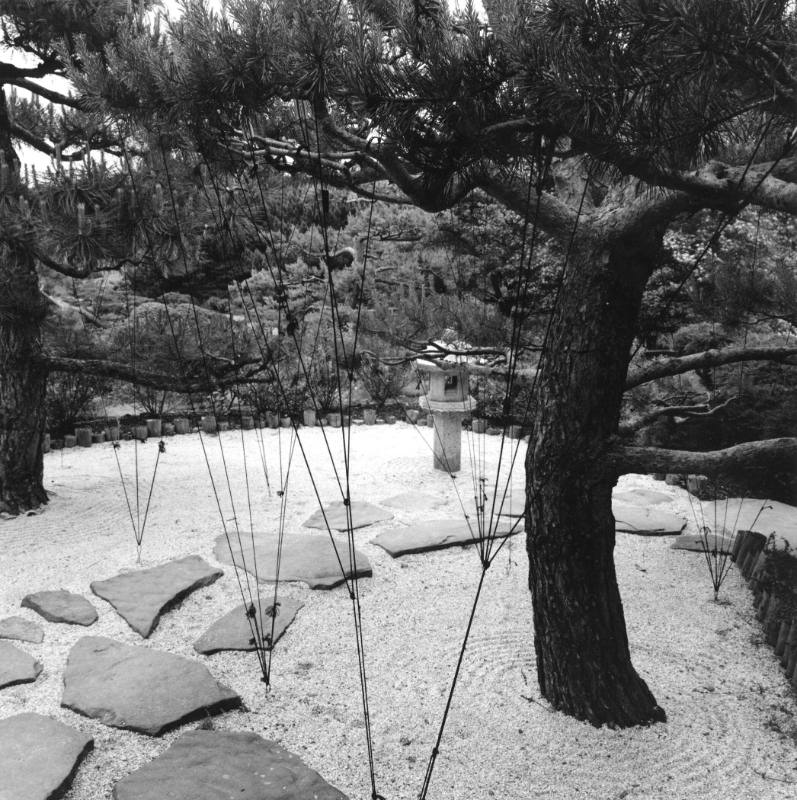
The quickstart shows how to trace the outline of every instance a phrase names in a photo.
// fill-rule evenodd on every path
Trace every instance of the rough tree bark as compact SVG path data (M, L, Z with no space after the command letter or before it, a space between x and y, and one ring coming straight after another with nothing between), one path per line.
M611 494L617 475L607 464L607 454L617 430L627 369L642 293L659 244L653 234L645 241L608 244L594 240L581 243L564 278L537 387L536 409L527 457L527 546L530 563L529 583L533 599L538 679L542 694L558 710L598 725L629 726L666 720L665 714L631 663L623 611L614 565L615 524L611 509Z
M15 245L12 237L0 242L0 511L15 513L37 507L48 500L43 484L43 463L42 450L45 428L45 399L47 368L41 353L41 322L44 316L46 305L40 293L32 257L22 245ZM0 86L0 151L5 166L0 176L8 185L2 187L3 193L12 197L9 202L16 202L15 186L19 164L12 144L5 96Z
M0 510L15 513L36 507L48 501L43 484L43 444L46 420L45 396L48 370L41 353L40 325L45 307L38 289L38 280L30 260L25 254L4 248L0 252Z

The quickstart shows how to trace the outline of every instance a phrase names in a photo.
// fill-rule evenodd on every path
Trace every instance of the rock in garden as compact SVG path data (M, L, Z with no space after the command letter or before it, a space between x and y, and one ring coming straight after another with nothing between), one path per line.
M712 554L730 555L732 551L734 536L728 536L716 535L709 533L706 537L696 534L684 534L678 535L671 546L674 549L678 549L699 552L708 552Z
M629 489L627 490L617 491L613 492L612 499L614 503L621 505L631 505L644 506L657 505L672 502L673 496L659 491L644 489Z
M22 599L21 606L29 608L35 611L50 622L74 624L89 626L98 620L98 615L94 606L83 596L63 590L50 590L29 594Z
M415 526L397 527L379 534L370 541L383 548L393 557L464 545L474 544L478 541L482 541L486 537L480 537L475 525L470 529L464 520L449 520L430 521ZM504 538L522 531L524 527L501 524L492 534L498 538Z
M356 573L357 577L369 577L372 573L370 562L362 552L354 549L354 571L350 565L347 540L342 537L333 537L334 547L328 534L305 534L297 533L284 537L279 574L280 581L303 581L313 588L330 589L342 583ZM259 534L254 537L254 544L250 537L242 538L241 543L231 539L233 556L225 535L217 537L214 549L214 557L223 563L236 564L265 582L276 581L277 547L277 536Z
M0 642L0 689L17 684L34 682L42 670L42 665L27 653L15 646L7 642Z
M12 616L4 619L0 620L0 639L11 639L36 643L41 643L44 638L44 633L42 628L36 623L19 616Z
M183 657L141 646L126 645L104 637L83 637L73 647L69 655L64 676L64 690L61 705L113 727L123 728L155 736L195 718L216 714L241 705L241 698L233 691L216 681L202 664Z
M381 501L382 505L407 511L430 511L441 507L448 503L448 499L444 497L430 495L412 491L402 493L395 495Z
M325 507L323 512L319 509L303 523L304 527L344 531L348 529L347 513L343 501L332 503ZM351 501L352 529L364 527L393 518L393 514L370 503L363 501Z
M686 523L682 517L648 506L632 505L613 503L612 510L615 520L615 528L617 532L651 536L677 535L681 532Z
M775 546L784 548L784 542L788 542L791 549L797 551L797 507L776 501L748 498L730 498L726 500L704 501L702 505L702 513L707 525L713 529L716 519L718 530L724 526L729 533L741 530L750 530L761 533L768 537L773 533Z
M81 761L93 746L93 739L88 735L46 716L33 713L23 713L0 720L0 800L49 800L63 795L69 788Z
M290 599L279 599L275 615L273 602L263 602L259 610L257 602L240 605L216 621L193 645L196 651L205 655L226 650L240 650L247 651L255 649L255 638L258 633L273 645L277 643L287 628L291 624L303 603ZM253 609L253 614L248 614L247 609Z
M148 638L158 625L161 615L178 604L193 591L213 583L223 574L223 570L211 566L199 556L189 556L152 568L125 572L106 580L92 582L89 587L97 595L108 601L133 629L144 638Z
M254 733L195 730L182 735L162 755L121 780L114 787L113 800L164 800L171 797L177 800L294 800L346 800L346 796L328 783L297 756L274 742L266 740Z

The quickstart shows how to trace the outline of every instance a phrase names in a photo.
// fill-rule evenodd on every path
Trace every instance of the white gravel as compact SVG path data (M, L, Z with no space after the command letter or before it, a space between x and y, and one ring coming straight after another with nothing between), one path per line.
M505 546L488 576L429 794L437 800L619 798L772 800L797 796L797 703L771 650L763 644L748 590L735 570L728 576L719 604L713 602L707 567L699 554L669 549L671 540L619 534L615 555L634 662L668 715L668 723L634 730L597 729L549 710L536 685L527 564L522 535ZM271 692L264 691L254 654L228 653L197 657L191 644L212 622L241 600L233 570L165 616L153 636L144 643L106 603L90 594L89 583L137 566L135 544L111 444L49 453L45 458L45 481L53 500L42 514L0 522L0 617L19 614L44 624L44 644L17 643L45 665L37 683L0 690L0 718L28 710L46 714L93 734L96 746L79 771L66 800L109 798L114 782L162 752L181 731L157 739L112 729L59 707L64 666L70 647L83 635L101 635L201 659L219 680L240 692L248 709L215 718L216 728L253 731L284 744L354 800L370 796L350 602L344 589L311 592L302 584L285 585L281 591L306 603L274 653ZM376 502L408 489L447 497L447 506L436 512L398 511L395 520L355 532L356 541L373 563L374 577L360 582L378 791L389 800L417 797L436 732L481 567L473 547L393 559L368 541L390 525L461 515L453 486L470 495L470 466L463 446L463 470L456 482L431 468L431 431L401 424L352 429L352 498ZM155 483L142 552L142 566L197 553L213 563L212 548L221 526L198 435L168 438ZM286 468L289 433L263 430L272 492L268 495L253 430L245 434L255 529L277 532L280 447ZM19 604L25 593L55 587L83 593L99 608L100 620L90 629L47 623ZM204 440L226 520L233 516L221 455L222 445L239 519L248 525L241 433L229 432ZM289 483L286 532L289 536L318 507L298 448ZM302 430L301 438L325 503L340 499L319 429ZM668 509L691 517L683 492L643 476L626 476L621 488L653 488L673 495ZM157 446L152 442L138 447L141 504L145 504ZM126 441L118 452L134 503L134 445ZM489 477L494 474L499 437L481 437ZM340 466L340 431L329 431Z

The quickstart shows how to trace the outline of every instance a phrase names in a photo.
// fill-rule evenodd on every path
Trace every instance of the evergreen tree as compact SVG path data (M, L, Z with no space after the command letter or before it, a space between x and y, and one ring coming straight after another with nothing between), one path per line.
M542 693L557 709L596 724L624 726L662 721L666 715L632 664L613 560L614 530L610 495L619 475L630 472L709 472L741 464L794 464L797 440L785 439L748 443L717 452L699 453L629 446L618 434L624 391L662 376L741 360L793 357L795 347L717 349L630 366L645 286L663 258L665 233L681 217L709 208L731 218L749 204L797 215L795 18L786 0L746 0L740 2L661 0L494 0L486 4L487 23L471 7L453 14L444 3L403 0L229 0L217 14L202 0L188 0L184 17L161 36L133 35L117 48L109 65L81 50L72 77L95 110L118 108L146 116L156 129L185 132L204 156L258 171L270 165L361 193L402 200L434 212L450 208L477 191L490 196L559 242L564 257L539 372L527 461L527 534L538 678Z

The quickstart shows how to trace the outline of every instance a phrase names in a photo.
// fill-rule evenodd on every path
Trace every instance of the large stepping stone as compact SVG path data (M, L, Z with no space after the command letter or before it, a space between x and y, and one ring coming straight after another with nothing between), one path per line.
M297 533L284 536L279 579L283 581L301 581L308 584L311 589L330 589L342 583L356 573L357 577L369 577L373 572L368 558L357 548L354 553L355 571L350 568L348 553L348 544L345 538L325 535ZM261 534L254 537L254 547L251 538L242 538L241 544L231 539L233 556L225 535L217 537L214 549L215 558L224 563L235 564L256 576L262 582L272 582L276 581L277 539L275 535L266 536ZM329 539L334 539L335 549Z
M788 542L792 551L797 551L797 507L776 501L748 498L731 498L727 500L705 501L702 504L704 523L713 529L716 512L717 527L722 529L723 525L729 534L741 530L753 530L768 536L775 533L775 545L779 548L783 548L784 540ZM700 521L700 510L697 506L696 513Z
M303 523L303 527L316 528L326 530L328 525L330 530L347 531L348 527L346 508L342 501L325 506L323 513L320 508ZM393 518L393 514L370 503L363 501L351 501L352 525L353 529L364 527Z
M149 637L158 625L162 614L174 607L195 590L213 583L223 574L223 570L211 566L199 556L188 556L153 568L125 572L105 580L92 582L89 587L98 596L108 601L133 629L144 638Z
M261 635L271 637L271 647L277 643L287 628L291 624L303 603L290 599L282 599L278 601L276 615L273 614L273 603L262 603L262 620L258 620L258 607L256 603L240 605L216 621L193 645L196 651L203 654L210 654L227 650L237 650L248 651L256 649L247 609L254 608L255 616ZM272 619L274 621L272 635Z
M623 533L630 533L639 535L654 536L678 535L685 528L686 521L680 516L657 509L653 506L647 506L613 503L612 510L615 520L615 531Z
M83 596L63 590L50 590L29 594L22 599L21 606L32 609L50 622L74 624L89 626L97 621L98 615L95 607Z
M432 511L444 506L448 503L448 499L443 497L431 495L412 491L397 494L380 501L382 505L409 511Z
M42 670L42 665L27 653L15 646L7 642L0 642L0 689L17 684L34 682Z
M614 491L612 497L613 502L622 505L633 505L644 506L657 505L672 502L673 496L655 490L643 489L627 489L629 490Z
M83 637L73 647L69 655L64 676L64 690L61 705L113 727L127 729L155 736L196 718L219 713L241 705L241 698L227 687L217 682L203 665L190 659L140 646L126 645L105 637Z
M51 718L36 713L23 713L0 720L0 800L50 800L63 795L69 788L82 760L93 747L93 739L88 735Z
M485 537L478 537L478 529L473 524L473 535L464 520L447 520L428 521L419 525L394 528L379 534L370 541L381 547L394 557L457 546L474 544ZM493 535L498 538L502 538L519 533L523 530L522 526L515 527L508 525L498 525Z
M21 641L25 641L38 644L42 642L44 638L44 633L42 628L36 623L19 616L12 616L4 619L0 620L0 639L12 639Z
M523 475L514 471L510 475L503 469L498 486L493 482L484 486L484 492L486 496L483 500L487 517L493 514L516 519L524 515L525 508L526 488ZM466 489L460 490L464 497L472 506L475 502L473 486L467 485Z
M183 734L160 756L118 782L113 791L113 800L164 800L169 797L178 800L293 800L346 800L346 796L328 783L297 756L274 742L266 740L254 733L196 730Z
M678 535L671 546L672 549L676 549L700 552L707 552L711 554L724 555L730 555L733 547L734 536L726 536L709 533L706 538L696 534L684 534Z

